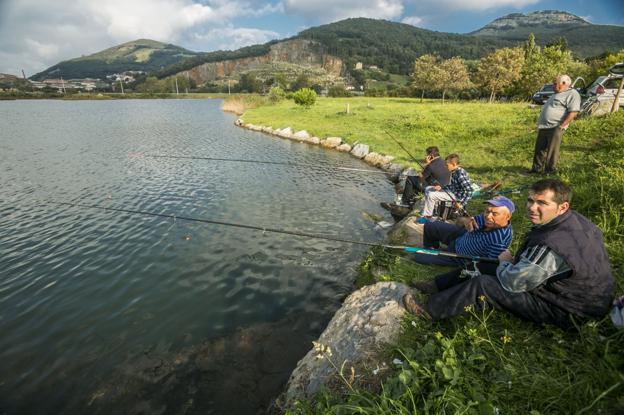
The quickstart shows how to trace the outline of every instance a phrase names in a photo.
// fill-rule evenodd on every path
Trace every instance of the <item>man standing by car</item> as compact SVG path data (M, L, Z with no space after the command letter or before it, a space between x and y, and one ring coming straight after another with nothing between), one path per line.
M575 89L571 88L571 78L567 75L560 75L554 80L553 85L555 92L543 106L538 122L538 133L535 146L532 169L529 173L555 173L559 156L559 151L563 133L577 114L580 109L581 99L579 94Z

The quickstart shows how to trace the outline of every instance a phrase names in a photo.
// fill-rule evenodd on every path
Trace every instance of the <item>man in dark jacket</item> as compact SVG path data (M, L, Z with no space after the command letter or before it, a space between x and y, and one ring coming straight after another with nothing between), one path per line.
M411 210L414 204L414 200L417 195L423 193L426 187L436 185L445 186L449 184L451 180L451 172L448 170L446 162L440 156L438 147L434 146L430 146L425 151L426 155L423 170L415 176L407 176L401 198L401 203L392 203L382 202L381 206L389 211L398 219L407 215Z
M508 250L499 255L500 265L494 270L484 270L485 274L466 280L462 279L459 271L443 274L429 284L421 284L420 290L431 294L426 304L420 305L410 293L403 297L405 308L412 313L429 319L438 320L461 314L467 306L483 307L486 303L495 308L507 311L521 318L540 323L550 323L565 327L571 324L570 315L580 319L600 319L608 313L615 291L615 284L601 231L585 217L569 208L572 192L569 186L559 180L545 179L535 183L529 192L527 205L528 217L533 226L526 236L518 254L514 258Z

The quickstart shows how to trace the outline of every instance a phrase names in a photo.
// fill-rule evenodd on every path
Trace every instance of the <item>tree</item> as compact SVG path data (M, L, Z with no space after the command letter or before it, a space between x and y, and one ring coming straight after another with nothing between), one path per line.
M304 107L308 108L313 105L316 101L317 95L312 89L307 88L303 88L296 91L293 95L293 99L295 103Z
M423 100L424 96L427 91L432 91L437 89L438 81L440 77L439 68L438 68L440 59L437 55L427 54L419 57L414 64L414 71L412 75L412 87L422 91L421 97L421 101Z
M510 87L512 83L520 79L525 52L519 48L505 48L499 49L483 58L479 63L477 68L476 77L477 83L484 89L490 93L489 102L493 102L497 93L501 93L504 89Z
M304 88L309 88L310 84L308 77L303 73L299 75L298 76L291 86L290 90L294 91L297 91Z
M555 46L548 46L540 50L536 51L526 59L521 71L521 77L517 83L518 93L526 97L530 97L533 93L541 88L546 83L551 82L558 75L566 72L571 67L572 61L571 52L563 50L557 45Z
M271 88L268 94L269 101L273 103L276 103L282 101L285 97L285 92L281 87L277 86Z
M148 76L142 84L137 85L136 89L140 92L154 93L165 92L169 91L166 81L159 80L154 76Z
M447 92L459 92L471 88L473 85L470 79L466 65L463 59L458 56L442 61L439 67L440 75L438 81L438 90L442 90L442 103L444 103L445 96Z
M255 93L260 92L262 88L262 82L258 80L254 74L250 73L246 73L241 75L239 83L239 87L241 92Z

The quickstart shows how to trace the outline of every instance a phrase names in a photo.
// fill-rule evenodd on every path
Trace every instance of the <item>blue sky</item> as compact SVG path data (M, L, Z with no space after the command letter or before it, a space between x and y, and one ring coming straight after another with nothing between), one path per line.
M306 28L351 17L371 17L407 23L422 28L445 32L466 33L477 29L498 17L511 13L524 13L546 9L562 10L578 15L593 23L624 25L624 0L356 0L270 0L68 0L61 2L54 0L0 0L0 73L19 74L23 68L29 76L63 60L94 53L115 45L140 38L148 38L178 45L196 51L208 51L220 49L236 49L243 46L291 36Z

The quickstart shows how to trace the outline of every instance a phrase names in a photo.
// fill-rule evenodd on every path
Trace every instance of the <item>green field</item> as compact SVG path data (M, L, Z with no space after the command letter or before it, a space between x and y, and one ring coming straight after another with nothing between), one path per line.
M344 389L350 393L326 392L315 402L301 402L292 413L440 414L521 414L624 413L624 331L617 331L607 316L603 321L584 324L571 331L534 325L497 311L471 312L464 316L440 323L407 319L404 333L397 345L387 351L387 362L399 357L405 363L381 383L371 375L363 372L367 388ZM460 153L462 164L479 184L503 179L503 188L522 188L536 179L527 175L535 138L535 123L540 110L523 103L498 104L421 102L409 99L354 98L348 99L321 99L310 109L299 108L290 101L248 110L242 118L245 122L277 128L304 129L319 137L340 136L349 143L368 143L373 151L396 156L396 162L415 166L386 132L397 138L417 157L421 158L425 147L437 144L443 154ZM574 192L572 207L588 217L602 229L618 284L618 297L624 290L624 113L620 112L606 117L576 120L564 136L559 177L572 185ZM375 249L361 262L358 285L381 280L409 281L413 278L427 278L445 270L440 267L415 265L395 254ZM513 220L515 234L512 250L516 249L529 224L522 212L527 193L523 192L509 194L519 208ZM477 198L468 206L471 213L479 212L481 205Z

